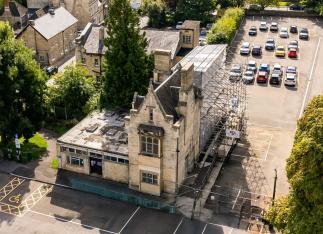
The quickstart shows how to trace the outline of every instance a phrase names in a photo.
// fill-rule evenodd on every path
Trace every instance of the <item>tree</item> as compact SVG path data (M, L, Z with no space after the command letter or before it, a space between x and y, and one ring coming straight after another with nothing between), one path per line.
M248 0L248 3L251 4L256 4L260 5L263 10L266 7L273 5L278 5L279 0Z
M107 108L130 108L134 92L137 92L142 95L146 94L150 77L152 76L152 58L146 54L147 41L144 34L140 32L139 23L139 18L136 12L132 9L128 0L112 0L110 3L108 18L106 20L107 36L105 43L107 50L105 56L105 62L103 79L104 81L104 90L102 99L103 105Z
M34 59L32 51L30 49L26 48L23 42L15 39L13 32L9 24L0 21L0 114L0 134L2 143L7 143L14 138L15 134L23 135L28 140L41 125L43 115L44 117L43 100L45 87L46 76Z
M216 6L216 1L214 0L179 0L177 4L175 15L175 17L177 21L191 20L198 20L204 23L211 21L211 13L215 10Z
M217 4L218 4L222 7L220 8L235 7L243 7L245 2L245 0L217 0Z
M166 5L164 0L144 0L142 5L142 9L143 13L148 15L149 19L148 25L151 27L159 28L165 26L166 24Z
M302 117L299 121L291 154L287 161L286 170L288 179L292 189L288 196L279 200L275 204L269 211L267 217L274 225L285 233L305 233L323 233L323 188L322 184L323 178L323 94L313 99L306 109Z
M68 118L76 117L83 117L83 115L88 113L97 107L97 100L98 92L95 87L95 81L92 76L90 76L86 68L78 64L75 66L66 67L63 73L57 73L54 77L54 83L49 87L48 94L48 103L50 107L61 107L66 108L66 112L69 113Z

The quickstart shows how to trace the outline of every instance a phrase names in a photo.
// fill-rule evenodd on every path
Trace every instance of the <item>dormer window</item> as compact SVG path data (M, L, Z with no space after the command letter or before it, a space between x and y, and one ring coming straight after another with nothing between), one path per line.
M183 43L186 44L191 44L192 43L191 38L191 36L185 35L183 35Z

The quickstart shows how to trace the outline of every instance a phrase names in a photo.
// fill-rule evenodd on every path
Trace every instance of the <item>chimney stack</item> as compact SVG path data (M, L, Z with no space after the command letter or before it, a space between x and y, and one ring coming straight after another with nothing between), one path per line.
M172 62L171 55L171 50L167 50L157 49L154 52L154 81L157 82L163 82L171 73Z
M5 12L9 12L10 11L9 6L9 0L4 0L3 5L4 3L4 10Z
M104 26L100 26L99 31L99 39L100 41L104 41L104 35L105 33Z
M193 84L194 74L194 65L191 61L190 63L187 63L183 68L182 66L181 73L181 88L183 91L187 91L190 90Z

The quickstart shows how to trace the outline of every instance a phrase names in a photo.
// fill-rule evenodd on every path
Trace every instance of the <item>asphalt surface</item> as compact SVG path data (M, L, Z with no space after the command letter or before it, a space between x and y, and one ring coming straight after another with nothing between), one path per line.
M286 160L290 154L293 142L297 122L307 104L312 97L323 92L323 47L321 39L323 35L322 20L314 18L310 19L270 17L249 17L242 25L238 32L234 41L232 50L228 54L228 70L232 64L239 64L246 65L249 60L254 60L258 63L269 63L272 67L276 62L283 66L297 66L299 73L298 85L294 88L281 85L260 84L254 83L247 86L247 133L235 149L229 159L225 164L221 174L212 190L214 198L212 202L209 196L208 206L215 211L210 221L215 221L224 225L233 225L239 222L238 217L242 204L249 203L254 206L268 206L268 200L272 197L274 180L274 169L277 169L277 185L276 198L289 192L289 186L285 171ZM293 24L299 27L308 27L311 36L308 41L299 40L297 35L290 34L289 39L283 39L276 33L258 31L257 36L249 36L248 31L251 26L259 27L261 21L265 21L269 24L274 21L278 23L279 27L288 27ZM265 40L270 37L275 38L276 45L283 45L287 47L289 41L295 39L299 41L299 59L281 58L275 58L274 52L264 51ZM261 57L243 56L239 54L240 46L244 41L263 46L263 53Z

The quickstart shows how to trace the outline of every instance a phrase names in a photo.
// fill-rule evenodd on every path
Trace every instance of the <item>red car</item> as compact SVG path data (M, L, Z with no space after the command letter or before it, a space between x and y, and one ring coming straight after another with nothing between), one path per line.
M288 53L288 57L291 58L297 58L298 54L297 56L297 50L294 48L290 48Z
M264 71L259 71L257 77L256 81L258 82L256 83L267 83L268 79L268 73Z

